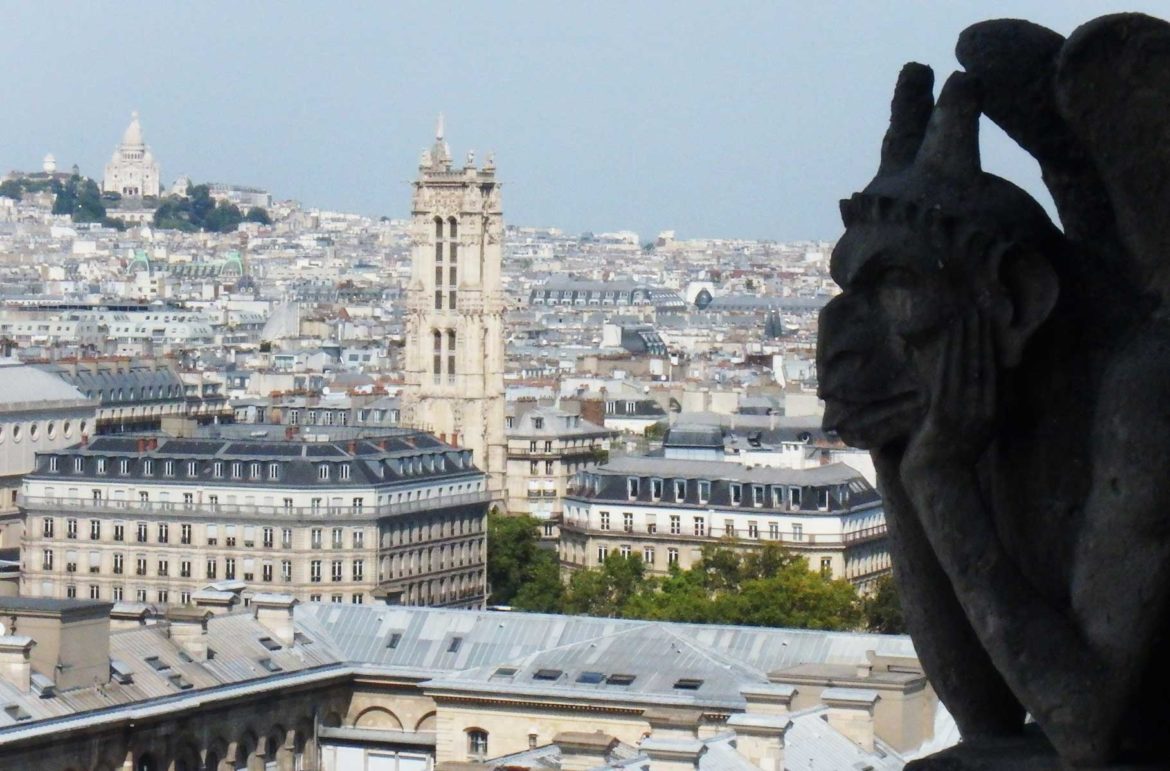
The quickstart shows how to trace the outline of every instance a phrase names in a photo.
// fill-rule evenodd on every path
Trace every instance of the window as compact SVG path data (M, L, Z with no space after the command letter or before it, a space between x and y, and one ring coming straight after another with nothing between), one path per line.
M780 538L779 529L779 523L769 523L769 533L768 537L772 540L777 540Z
M192 571L192 564L190 560L181 560L180 565L180 577L185 578L190 578Z
M623 530L626 532L633 532L633 514L630 512L624 512L623 515Z
M629 477L627 480L627 493L630 500L635 499L639 494L639 486L640 480L636 477Z
M655 552L654 547L647 546L643 548L643 562L648 565L653 565L655 560Z
M208 524L206 527L206 539L207 545L218 545L218 524Z
M360 559L355 559L352 563L352 581L364 581L364 560Z
M288 528L282 528L282 547L287 549L292 547L293 535L292 529Z
M101 520L90 520L90 540L100 540L101 536Z
M116 522L113 526L113 540L119 542L124 541L124 523Z
M789 507L792 509L800 509L802 504L802 492L800 487L792 486L789 489Z
M792 526L793 541L804 541L803 525L799 523L794 523Z
M664 484L662 479L651 479L651 496L652 500L657 501L661 500L662 497Z
M736 537L736 529L734 520L729 519L725 520L724 527L725 535L729 537Z
M738 483L732 483L730 486L730 500L733 505L739 505L742 500L742 486Z
M631 554L631 547L628 545L621 545L619 548L620 555L624 558L629 558Z
M66 597L70 599L76 598L76 585L71 584L66 587Z
M159 523L158 528L158 543L169 543L169 525L166 523Z
M312 560L310 563L310 582L321 582L321 568L322 560Z
M545 474L550 475L554 473L554 461L550 460L545 461Z
M43 521L42 530L44 538L51 538L54 536L55 520L51 518L45 518Z
M180 543L183 545L190 545L192 542L192 526L189 524L180 524Z
M147 600L147 592L145 588L140 588L136 590L136 601L140 603L145 603Z
M599 529L603 531L608 531L610 528L610 513L607 511L603 511L599 513L600 521Z
M313 528L311 531L311 548L316 549L322 548L322 540L323 530L320 528Z
M49 456L49 472L56 472L59 470L58 467L59 460L57 456Z
M599 563L604 563L608 556L608 546L598 546L597 549L597 559Z
M209 579L216 579L217 575L217 561L213 557L206 560L206 577Z
M275 480L279 478L279 472L280 464L275 462L269 464L268 469L268 478L271 480Z
M333 560L331 564L331 580L334 582L339 582L343 580L343 562L340 560Z
M77 539L77 519L69 518L66 522L66 537L70 539Z
M223 478L223 461L213 461L213 476L216 478Z
M551 453L553 448L551 439L544 442L544 452Z
M146 491L139 491L138 495L140 503L145 504L149 502L149 493Z
M271 527L264 527L262 530L262 543L265 548L272 548L274 545L274 529Z
M470 729L467 734L468 738L468 754L475 757L486 757L488 750L488 733L480 729Z
M233 580L236 576L236 560L233 558L225 558L225 566L224 577L228 580Z
M138 522L136 530L136 538L138 543L145 543L148 539L148 525L144 522Z
M748 537L751 539L759 539L759 527L757 522L751 521L748 524Z
M338 549L343 548L343 528L333 528L331 532L331 547L334 549Z
M754 506L759 507L764 506L764 487L759 485L752 485L752 502Z
M143 471L144 475L149 476L153 475L153 468L154 464L152 459L146 459L143 463Z
M90 585L89 590L89 599L94 600L100 599L100 590L99 586L95 585Z
M183 500L184 508L189 509L193 507L194 503L194 494L190 492L183 492Z
M122 574L124 569L124 556L120 553L115 553L113 556L113 572L116 574Z
M681 534L681 519L680 515L670 515L670 534L675 535Z
M164 463L164 476L170 477L174 476L174 460L165 460Z
M829 492L828 488L817 488L817 508L820 510L827 510L829 507Z
M231 472L231 476L233 479L237 479L241 478L243 471L243 464L239 461L233 461L230 466Z
M679 554L678 549L673 547L667 549L667 561L668 565L678 565L679 561Z
M47 571L53 569L53 551L50 549L44 549L43 551L42 568Z
M158 575L164 577L169 575L169 561L164 559L158 561Z
M96 468L98 474L106 474L106 459L98 457L97 462L97 470Z
M250 479L259 479L261 475L261 463L257 462L252 462L250 465Z
M267 562L262 565L262 580L265 582L271 582L273 579L273 566L271 562Z
M708 503L710 496L710 481L704 480L700 480L698 483L698 502L701 504Z
M136 566L135 575L144 576L147 574L147 560L145 556L138 556L136 559Z
M292 564L291 560L281 560L281 579L285 582L291 582L292 578Z
M820 561L820 573L827 578L832 576L832 557L822 557Z
M364 548L364 531L360 529L354 529L352 536L352 543L354 548Z
M187 477L196 477L198 474L198 465L196 461L188 461L186 466L187 470Z
M686 499L686 480L676 479L674 482L674 497L676 501L680 502Z
M350 479L350 465L347 463L339 465L339 478L344 481Z
M323 481L328 480L330 476L329 471L329 466L326 464L320 464L318 467L318 478Z
M537 452L537 441L532 439L529 443L529 451L534 453Z
M693 531L695 536L704 536L706 533L705 518L696 516L693 520Z
M82 473L84 469L84 459L81 457L74 457L73 469L74 473Z

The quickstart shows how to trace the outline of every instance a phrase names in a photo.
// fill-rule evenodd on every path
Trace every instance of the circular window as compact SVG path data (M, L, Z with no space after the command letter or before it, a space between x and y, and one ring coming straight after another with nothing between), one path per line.
M52 421L47 424L46 430L48 438L51 440L56 438L56 426Z
M70 421L65 421L63 425L63 434L66 438L70 438L72 435L72 429Z
M14 424L12 428L12 436L14 441L19 442L21 437L21 428L20 424Z
M84 419L80 423L79 430L83 435L86 431L87 427L87 423Z
M5 437L4 424L0 424L0 443L2 443Z
M35 441L39 438L39 425L35 422L30 424L30 429L29 433L30 437L30 440Z

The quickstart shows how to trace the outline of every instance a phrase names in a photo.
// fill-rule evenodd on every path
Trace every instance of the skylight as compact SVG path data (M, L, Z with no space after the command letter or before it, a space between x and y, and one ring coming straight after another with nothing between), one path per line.
M277 672L284 671L282 667L274 662L273 662L271 658L263 658L258 660L258 662L263 668L269 672Z
M630 674L610 674L606 680L607 684L621 686L628 686L636 679L636 675Z
M533 674L533 679L540 680L554 681L559 679L562 673L562 670L556 669L539 669Z
M511 677L515 675L518 670L514 667L498 667L492 675L494 677Z
M681 678L675 682L673 687L676 689L685 690L698 690L702 685L704 681L700 679L686 678Z
M461 646L463 638L461 637L453 637L451 640L447 650L448 653L454 653L458 652Z
M401 633L395 633L391 634L386 645L387 649L396 649L401 640L402 636Z
M597 684L602 682L606 679L604 673L595 671L583 671L577 678L576 682L588 684Z
M282 650L282 645L270 637L264 637L259 639L260 644L270 651Z

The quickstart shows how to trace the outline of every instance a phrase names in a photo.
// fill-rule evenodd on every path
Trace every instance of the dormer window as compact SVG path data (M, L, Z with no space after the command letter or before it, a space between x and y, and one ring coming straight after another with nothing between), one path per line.
M346 463L339 466L339 478L343 481L350 480L350 464Z
M99 457L97 460L97 470L96 468L98 474L106 474L106 459Z
M261 472L262 464L259 462L252 462L250 465L250 477L253 479L259 479L261 476Z
M828 488L817 488L817 508L820 510L827 510L829 507L829 492Z
M143 472L145 476L149 476L153 475L153 460L149 459L143 460Z
M698 480L698 501L700 504L704 504L708 502L710 497L710 481L706 480Z
M661 500L663 492L664 483L662 479L653 478L651 481L651 496L652 500L657 501Z
M198 465L196 461L187 461L187 477L196 477L198 473Z
M216 478L223 478L223 461L213 461L213 476Z
M627 490L628 498L632 500L637 498L639 494L640 480L638 477L627 477Z
M730 500L733 505L739 505L742 501L742 486L738 483L732 483L730 486Z
M58 467L59 461L57 456L50 456L48 460L48 468L50 472L58 472Z
M165 460L164 463L164 476L169 477L174 477L174 460Z
M676 479L674 482L674 497L676 502L681 502L685 500L686 494L686 480Z
M322 481L328 480L330 477L330 469L328 464L323 463L318 466L318 479Z
M74 457L73 469L74 473L83 473L84 467L84 457Z
M271 480L275 480L279 478L279 463L270 463L268 469L268 478Z
M762 507L764 504L764 487L760 485L752 485L752 502L755 507Z
M238 479L242 477L243 471L243 466L242 462L238 461L233 461L231 464L231 475L233 479Z
M791 486L788 488L789 496L789 508L796 510L800 510L802 503L802 492L800 487L796 486Z
M533 428L537 430L543 429L544 423L544 419L541 417L534 417L532 423L533 421Z

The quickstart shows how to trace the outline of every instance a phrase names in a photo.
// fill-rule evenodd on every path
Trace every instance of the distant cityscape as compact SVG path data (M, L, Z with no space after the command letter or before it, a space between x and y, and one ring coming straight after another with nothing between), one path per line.
M793 555L813 580L851 589L853 604L875 597L891 572L884 511L870 457L821 430L814 361L818 312L837 291L827 269L832 243L677 237L675 231L583 233L505 223L507 159L452 154L441 116L399 217L379 219L306 207L259 187L179 176L168 187L136 112L99 179L45 156L38 171L11 171L0 182L0 756L22 768L247 769L696 768L895 768L956 741L958 732L923 676L908 638L837 626L803 630L533 613L493 580L491 531L502 518L531 518L536 551L563 584L628 563L649 581L710 569L712 555Z

